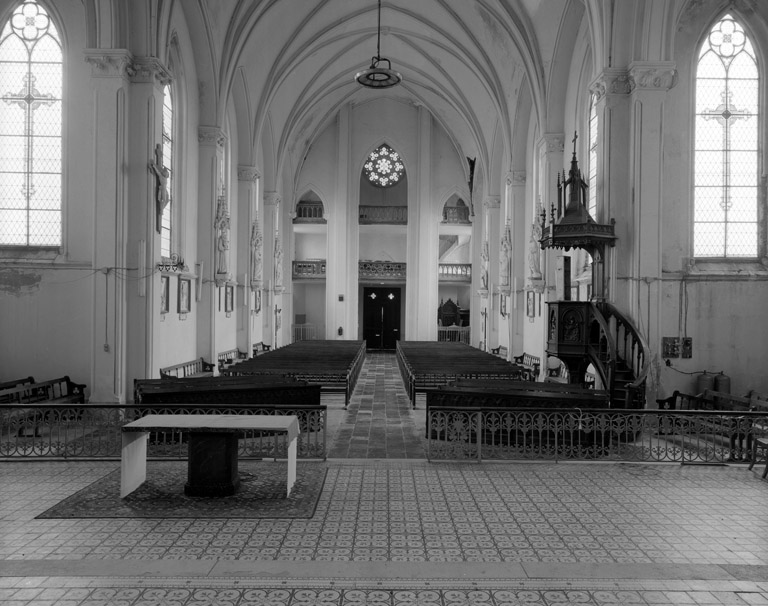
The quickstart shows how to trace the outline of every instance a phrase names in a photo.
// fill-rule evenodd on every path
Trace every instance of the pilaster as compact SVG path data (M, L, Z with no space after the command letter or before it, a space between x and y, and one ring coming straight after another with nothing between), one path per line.
M225 194L224 147L226 136L222 129L217 126L200 125L198 129L198 157L199 161L198 186L198 254L202 263L201 276L202 284L201 297L197 309L197 354L212 360L216 360L216 312L218 308L217 271L220 267L217 253L218 227L217 214L221 207L220 201Z
M128 267L126 242L127 228L126 220L128 193L127 174L113 169L127 164L127 128L129 113L129 69L134 57L126 50L85 49L85 61L92 66L93 142L93 228L94 240L92 264L94 268L107 268L102 276L96 278L93 285L93 358L89 383L91 402L125 402L128 393L126 373L128 339L127 332L127 297L130 283L117 278L116 268ZM144 300L140 300L135 289L131 294L132 302L143 310Z
M238 242L245 243L239 247L238 255L239 259L238 267L244 268L242 289L243 293L243 312L245 316L245 322L241 323L243 334L238 330L238 348L248 353L249 358L252 354L252 344L263 340L261 326L259 319L261 311L263 276L263 233L259 213L261 177L260 171L254 166L239 165L237 169L238 185L238 206L240 210L237 216L245 218L238 225L239 234Z
M265 191L263 195L264 210L263 217L263 247L264 253L263 262L264 297L262 301L262 326L264 342L276 347L277 316L283 312L277 312L281 307L282 300L280 296L281 291L276 284L277 259L275 257L278 215L281 204L281 195L275 191Z
M642 318L647 331L646 337L656 363L661 352L662 302L661 279L662 275L663 209L664 147L663 143L664 125L664 104L668 91L677 83L677 73L674 62L636 62L629 65L629 78L631 94L631 127L632 163L630 169L630 177L632 192L632 224L635 237L626 253L629 257L628 272L628 300L631 317Z

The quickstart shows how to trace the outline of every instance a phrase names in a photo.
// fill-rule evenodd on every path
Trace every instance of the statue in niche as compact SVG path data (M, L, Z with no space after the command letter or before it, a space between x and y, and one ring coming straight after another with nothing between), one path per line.
M149 168L154 174L156 178L155 198L156 208L156 229L158 233L162 233L162 214L169 201L168 182L170 174L170 170L163 165L163 155L162 144L158 143L155 147L155 159L149 161Z
M228 274L228 254L230 243L230 219L228 211L226 197L222 195L218 201L216 218L214 226L216 230L217 246L217 259L216 274Z
M542 236L542 232L541 227L538 223L534 221L531 232L528 257L530 276L531 279L537 280L542 278L542 274L540 268L540 259L541 251L540 240Z
M258 221L254 221L252 225L250 245L251 267L251 282L258 282L262 280L263 262L263 236L259 227Z
M282 249L281 239L279 235L275 239L275 244L274 261L275 267L274 271L275 277L275 287L281 287L283 283L282 280L283 280L282 259L283 254Z
M509 231L509 229L507 229L501 241L500 258L499 262L500 264L500 285L503 287L508 287L510 283L510 273L511 251L512 246Z
M487 291L489 283L488 275L489 253L489 245L487 240L483 242L481 253L482 264L481 271L481 288Z

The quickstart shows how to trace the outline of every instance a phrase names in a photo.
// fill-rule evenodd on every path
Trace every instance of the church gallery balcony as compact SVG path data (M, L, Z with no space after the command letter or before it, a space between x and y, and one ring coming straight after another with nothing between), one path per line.
M406 263L386 261L374 261L366 260L358 262L358 274L360 280L375 280L382 281L391 280L404 281L406 277ZM321 259L310 260L292 261L292 276L294 280L326 280L326 259ZM440 263L439 268L439 281L444 282L452 282L471 283L471 264Z
M383 206L369 205L359 205L359 224L364 225L407 225L408 206L397 206L387 205Z
M471 271L471 264L459 263L439 263L439 282L453 282L470 283L472 278Z

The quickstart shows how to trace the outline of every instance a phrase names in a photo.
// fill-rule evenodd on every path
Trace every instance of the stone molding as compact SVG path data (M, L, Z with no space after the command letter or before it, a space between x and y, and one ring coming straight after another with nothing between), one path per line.
M632 62L629 67L628 76L631 92L638 90L667 92L677 84L678 78L678 73L676 69L676 64L672 62Z
M227 137L221 128L214 126L198 126L198 142L202 145L214 145L222 149Z
M249 166L239 165L237 169L237 173L238 181L247 181L254 182L258 180L261 176L261 174L257 167L253 166Z
M628 95L631 91L631 86L629 76L627 70L619 68L607 68L593 81L589 88L595 97L595 101L598 102L608 95Z
M511 185L524 185L527 179L527 175L526 171L512 171L511 175L512 181Z
M155 57L148 56L144 57L135 57L132 62L129 69L129 75L132 82L139 83L150 83L162 86L168 85L173 81L173 77L169 70Z
M91 76L99 78L119 78L130 79L133 73L133 69L132 65L134 60L132 54L127 49L84 49L84 58L85 62L91 65Z

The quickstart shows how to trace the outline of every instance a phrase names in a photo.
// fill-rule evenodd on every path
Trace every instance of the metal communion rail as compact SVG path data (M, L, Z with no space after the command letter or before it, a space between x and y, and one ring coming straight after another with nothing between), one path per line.
M241 414L294 415L298 417L301 432L298 439L298 457L308 459L325 459L327 455L327 410L325 406L267 407L214 407L202 405L129 405L85 404L76 406L70 405L0 405L0 459L38 458L57 459L119 459L121 455L121 426L148 413L161 414ZM287 458L287 442L284 435L262 432L245 432L239 441L239 457L244 458ZM148 457L153 458L187 458L187 442L180 432L151 433L148 445Z
M754 438L768 436L768 416L764 413L689 411L632 410L526 409L466 409L447 407L432 407L427 410L427 459L433 460L570 460L648 462L666 462L712 464L747 461L754 456L764 462L767 452L754 449Z

